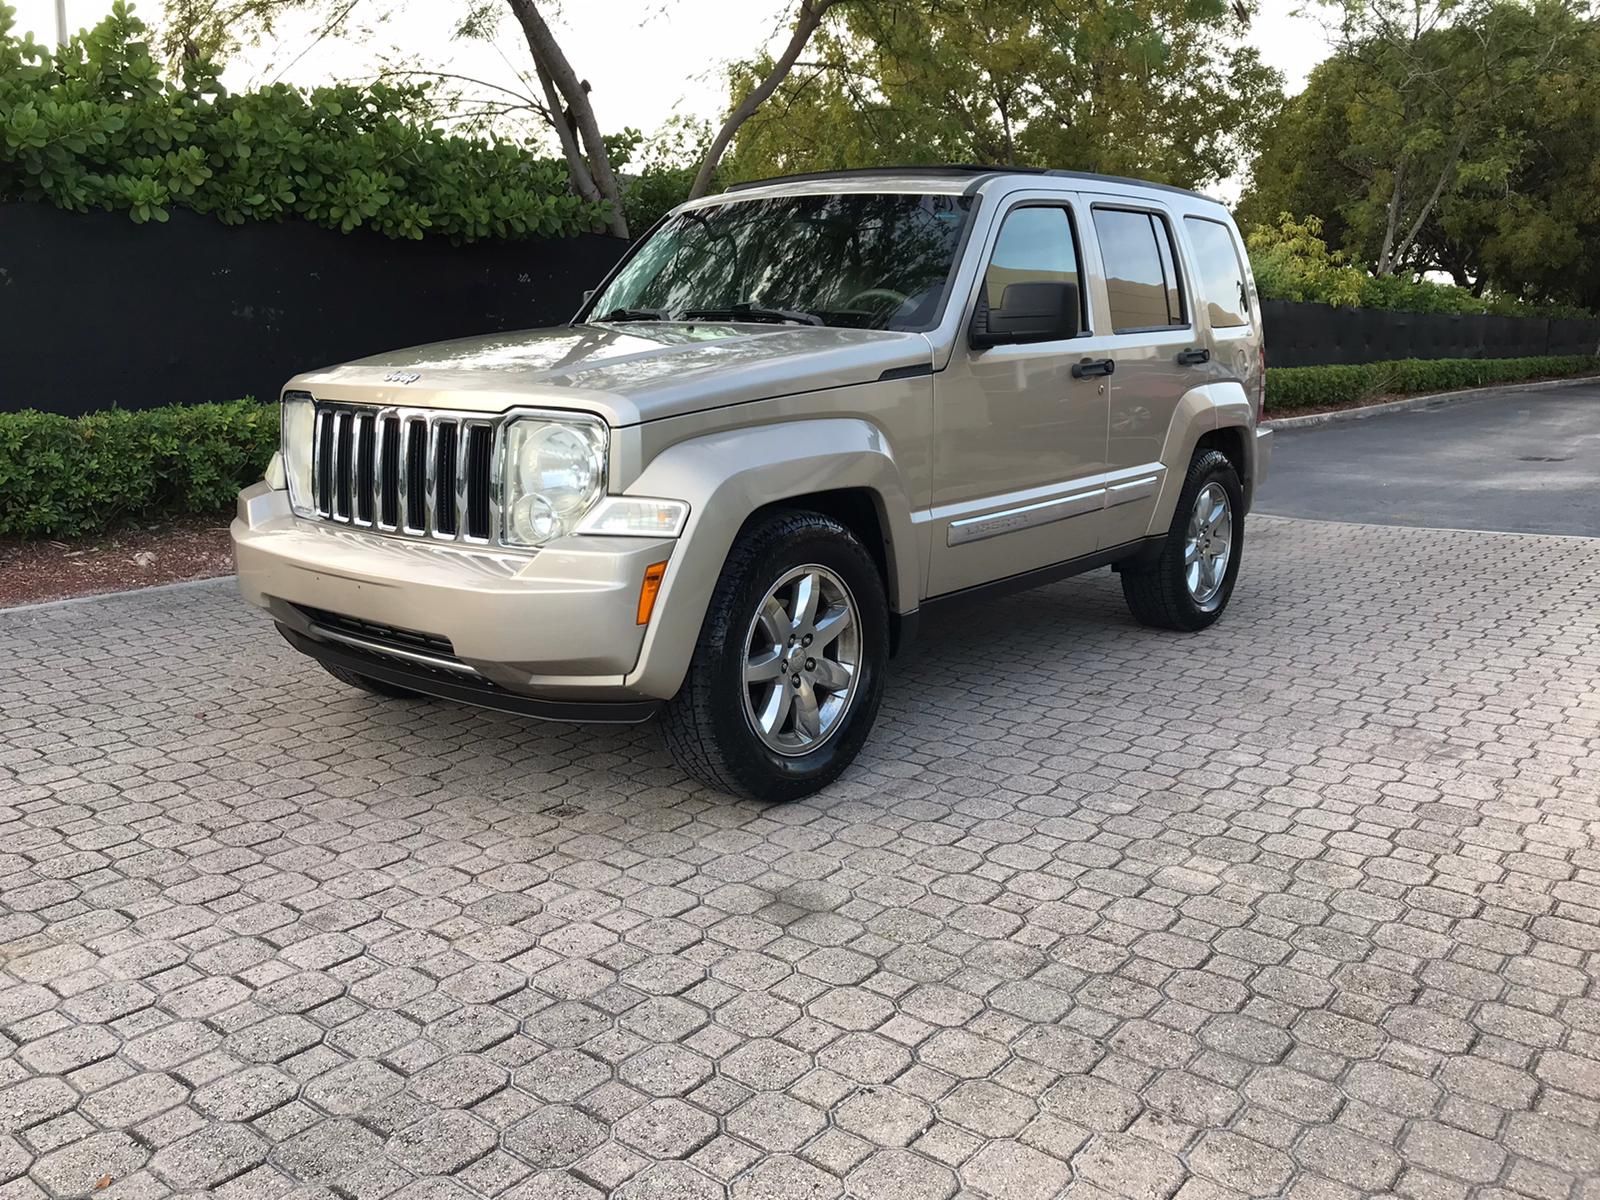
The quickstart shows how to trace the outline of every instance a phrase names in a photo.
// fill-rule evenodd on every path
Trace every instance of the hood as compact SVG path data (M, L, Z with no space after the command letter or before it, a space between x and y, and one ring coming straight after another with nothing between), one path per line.
M631 322L560 327L454 340L384 354L298 375L289 385L326 399L495 412L518 406L563 408L593 413L618 426L799 392L876 381L885 370L931 365L931 345L921 334L844 328L740 323Z

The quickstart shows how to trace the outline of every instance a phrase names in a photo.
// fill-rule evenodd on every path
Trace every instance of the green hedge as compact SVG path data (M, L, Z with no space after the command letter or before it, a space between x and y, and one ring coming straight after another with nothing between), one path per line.
M449 135L428 120L426 87L332 86L306 92L281 84L232 95L220 84L217 65L205 60L185 62L179 83L165 78L143 39L145 27L120 0L101 24L54 51L16 33L14 12L0 0L0 200L44 201L75 212L96 208L127 212L136 222L165 220L174 205L213 215L225 223L295 218L346 231L365 226L392 237L419 239L430 232L457 240L569 235L602 227L609 207L572 195L566 164L516 144Z
M69 536L100 532L128 519L157 519L178 514L215 512L231 505L238 490L260 478L279 440L278 407L246 398L232 403L168 407L139 411L111 409L76 418L37 412L0 413L0 536ZM1267 407L1269 414L1314 407L1333 407L1381 395L1432 392L1541 378L1600 373L1600 355L1486 360L1412 360L1366 365L1268 369Z
M1600 372L1600 356L1549 356L1501 359L1475 359L1403 360L1361 365L1335 365L1268 369L1266 407L1269 413L1308 408L1336 407L1380 396L1438 392L1553 377L1561 377Z
M232 503L239 488L259 479L278 442L278 406L245 399L229 403L166 407L141 411L107 410L76 418L33 411L0 414L0 536L67 536L98 532L127 519L214 512Z

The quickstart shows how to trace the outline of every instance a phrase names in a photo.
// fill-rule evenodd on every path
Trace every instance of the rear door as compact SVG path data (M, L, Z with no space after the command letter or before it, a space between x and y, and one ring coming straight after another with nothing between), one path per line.
M1238 382L1253 402L1258 395L1263 368L1259 331L1259 315L1253 311L1252 295L1243 252L1236 229L1226 221L1195 215L1185 215L1182 225L1193 265L1193 288L1202 324L1207 327L1211 352L1210 371L1211 382Z
M1104 488L1107 407L1103 378L1074 376L1072 368L1095 349L1086 306L1080 311L1081 336L1059 341L971 349L966 334L979 295L967 296L960 336L948 365L935 376L932 518L928 595L939 595L1030 571L1094 552L1098 543ZM977 286L993 307L999 307L1007 285L1034 280L1076 283L1083 303L1081 227L1086 215L1076 194L1051 191L1008 196L982 250L984 267Z
M1207 380L1204 350L1191 314L1172 213L1162 204L1141 199L1095 195L1091 209L1100 262L1095 293L1115 370L1109 382L1108 468L1102 550L1135 540L1147 533L1166 467L1162 458L1167 434L1182 396Z

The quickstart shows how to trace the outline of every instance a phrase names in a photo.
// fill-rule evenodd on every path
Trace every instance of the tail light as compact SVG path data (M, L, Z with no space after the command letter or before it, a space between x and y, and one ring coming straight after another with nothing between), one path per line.
M1263 422L1267 382L1267 359L1264 341L1259 346L1259 374L1255 400L1255 420L1257 425Z

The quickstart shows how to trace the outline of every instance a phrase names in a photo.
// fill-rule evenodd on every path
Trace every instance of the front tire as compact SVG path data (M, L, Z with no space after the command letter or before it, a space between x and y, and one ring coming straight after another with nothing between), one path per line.
M875 562L849 530L832 518L810 511L778 511L755 522L740 534L719 577L684 685L666 708L663 721L668 749L681 768L708 786L733 794L770 802L789 801L814 793L839 776L855 758L871 730L880 701L889 646L886 589Z
M1216 450L1199 450L1195 454L1181 490L1171 526L1159 556L1146 565L1123 567L1120 572L1125 599L1133 616L1146 626L1198 632L1215 622L1228 605L1243 557L1243 489L1232 461Z

